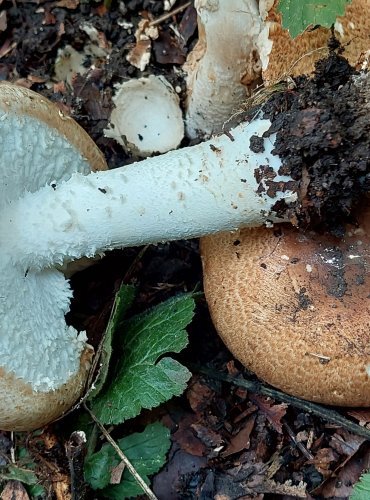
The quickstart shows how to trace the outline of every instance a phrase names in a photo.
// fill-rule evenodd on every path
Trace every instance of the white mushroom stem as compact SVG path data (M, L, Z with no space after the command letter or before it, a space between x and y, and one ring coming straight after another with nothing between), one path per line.
M281 164L279 157L272 154L275 136L264 138L264 153L254 153L249 148L251 136L261 137L271 124L269 120L257 119L249 123L241 124L228 135L219 136L199 145L169 153L114 170L88 174L74 174L69 180L47 186L34 193L27 193L18 200L10 203L1 211L0 232L7 237L7 258L16 266L20 266L24 271L44 269L84 256L92 256L110 249L199 236L246 226L257 226L277 219L271 209L278 200L295 201L295 195L290 191L278 192L276 197L270 197L264 192L257 192L262 183L256 181L256 169L271 167L276 174L274 181L291 181L290 177L279 176L277 172Z
M256 43L261 27L257 0L195 0L195 6L198 12L199 40L189 57L184 69L188 72L187 84L188 88L188 97L186 119L187 136L194 138L200 135L209 135L220 130L226 118L230 116L241 106L260 74L261 68Z

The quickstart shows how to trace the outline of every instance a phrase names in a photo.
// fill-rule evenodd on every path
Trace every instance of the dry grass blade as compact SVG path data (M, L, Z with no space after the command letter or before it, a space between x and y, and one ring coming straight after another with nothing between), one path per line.
M86 410L94 421L108 442L110 443L134 478L150 500L159 500L137 472L131 463L113 439L105 428L89 408L84 404Z

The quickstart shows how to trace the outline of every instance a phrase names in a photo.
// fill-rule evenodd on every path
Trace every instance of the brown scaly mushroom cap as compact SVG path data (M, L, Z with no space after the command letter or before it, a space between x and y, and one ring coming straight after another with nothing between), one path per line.
M10 293L6 302L0 298L1 321L0 328L0 423L3 430L31 430L50 422L68 410L82 393L90 366L93 349L86 344L84 334L79 334L65 323L64 315L68 310L71 293L67 282L58 270L47 269L39 273L38 279L12 272L6 242L6 235L1 235L2 288ZM10 204L27 191L34 192L46 184L69 179L74 172L88 173L92 170L107 169L102 154L87 133L72 119L64 115L55 105L33 91L6 83L0 83L0 119L2 123L0 141L2 155L0 193L0 208ZM33 228L25 228L31 234Z
M370 406L370 282L368 249L370 244L370 208L362 214L358 227L349 226L342 238L297 230L283 224L275 229L255 228L203 238L201 244L203 259L205 293L215 327L230 351L247 367L262 379L286 392L305 399L328 404L348 406Z

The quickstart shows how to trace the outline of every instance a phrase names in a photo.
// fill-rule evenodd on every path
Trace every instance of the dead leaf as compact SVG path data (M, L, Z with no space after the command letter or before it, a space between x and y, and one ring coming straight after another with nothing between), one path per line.
M117 465L117 466L112 469L111 474L110 480L110 484L119 484L121 481L122 475L125 469L125 464L123 460Z
M196 423L197 419L195 415L189 414L188 415L184 415L179 424L178 430L173 434L173 438L174 442L178 443L181 449L192 455L201 457L206 455L206 448L204 444L195 436L193 431L191 427L192 424Z
M197 436L206 446L210 448L219 447L223 445L223 440L222 436L218 433L207 427L199 423L195 423L190 426L195 432Z
M55 15L48 10L45 10L44 13L44 18L42 22L43 25L47 25L47 26L51 25L55 25L57 20Z
M133 66L141 70L139 71L144 71L150 60L151 50L151 39L143 40L138 41L134 47L130 50L125 59Z
M17 47L17 43L15 42L11 43L11 39L7 39L4 43L0 48L0 59L8 54L14 49Z
M320 448L316 454L313 459L308 460L306 463L314 465L318 472L319 472L326 478L331 474L330 465L338 460L338 454L331 448Z
M186 57L186 49L182 45L182 44L176 36L176 38L170 35L170 33L166 31L162 31L157 39L153 43L153 50L155 55L156 61L160 64L176 64L181 65L185 63Z
M198 381L195 375L192 379L192 382L188 389L186 394L191 408L198 416L202 415L210 405L215 396L214 392L206 383L199 379Z
M291 479L282 484L275 481L271 479L266 479L263 483L259 489L259 492L280 495L289 495L295 498L302 498L307 499L306 484L307 483L301 482L297 485L292 484Z
M353 489L353 485L357 482L364 469L368 469L370 465L370 446L366 444L357 454L346 461L344 465L336 470L331 477L326 480L317 488L310 493L316 497L323 498L350 498Z
M250 398L259 408L260 410L265 416L272 426L278 433L283 434L281 419L285 416L288 405L286 403L276 404L275 405L274 401L268 398L264 398L253 393Z
M196 10L192 4L186 10L179 24L178 28L181 35L185 43L187 43L189 39L193 36L197 27L197 14Z
M136 43L134 47L130 51L126 57L126 59L130 64L139 69L143 71L149 63L151 55L152 40L155 40L158 36L158 28L150 25L149 19L141 19L139 22L138 27L135 33Z
M332 437L330 441L330 446L335 450L341 455L345 455L347 457L352 457L356 453L359 448L366 440L366 438L351 434L343 429L339 429Z
M68 9L73 10L77 9L79 5L79 0L60 0L58 1L53 3L52 6L53 7L64 8Z
M5 10L0 12L0 32L5 31L7 28L7 15Z
M347 411L347 414L358 420L359 424L359 425L364 426L368 423L370 423L370 409L353 409L355 410Z
M29 500L29 497L24 487L21 482L17 481L8 481L5 486L1 494L1 500Z
M240 431L236 435L232 437L230 443L222 454L222 455L226 457L235 453L237 453L243 450L249 449L250 443L250 435L253 429L255 422L256 417L253 415L246 421Z

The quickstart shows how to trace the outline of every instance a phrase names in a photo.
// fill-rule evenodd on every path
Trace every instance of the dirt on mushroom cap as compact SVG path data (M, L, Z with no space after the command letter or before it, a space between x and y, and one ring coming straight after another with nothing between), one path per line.
M295 207L298 214L298 220L292 215L292 222L303 227L335 227L353 219L352 210L370 189L370 163L368 157L370 146L370 117L368 99L370 88L370 82L368 76L357 74L344 58L336 54L333 49L328 58L318 61L313 79L305 76L296 78L291 88L283 92L273 93L263 108L264 117L271 119L273 123L266 136L277 132L277 137L274 152L283 159L283 167L279 170L279 174L292 176L296 183L296 189L299 195L299 206ZM275 182L273 177L261 186L261 190L274 195L282 187ZM275 208L278 213L286 213L287 205L279 203Z

